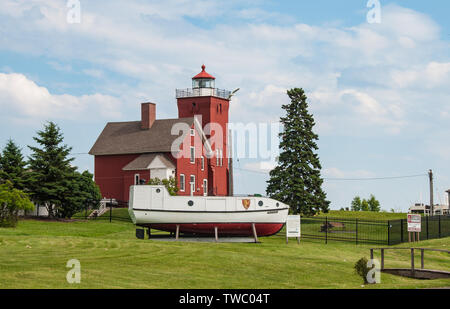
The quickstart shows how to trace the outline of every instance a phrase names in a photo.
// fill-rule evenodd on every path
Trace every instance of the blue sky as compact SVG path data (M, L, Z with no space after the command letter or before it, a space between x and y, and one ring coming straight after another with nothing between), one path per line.
M32 138L48 119L57 122L64 131L66 143L72 146L78 168L93 170L93 158L86 154L107 121L139 120L141 101L157 102L157 118L172 118L177 116L174 88L190 87L190 78L200 71L201 64L205 63L209 72L217 77L216 87L229 89L242 88L233 100L230 116L232 122L275 122L282 114L281 105L286 103L285 89L302 86L308 94L311 111L316 119L325 188L333 208L347 207L355 194L365 198L372 194L379 198L384 209L406 210L411 202L429 201L427 177L369 181L340 181L335 178L370 178L424 174L431 168L435 173L435 202L446 202L445 190L450 189L450 146L448 139L450 128L450 26L448 1L381 1L381 24L368 24L366 17L368 10L365 0L329 1L190 1L81 1L81 23L67 24L67 0L2 0L0 7L0 145L12 137L28 155L27 145L33 144ZM263 160L240 159L236 164L235 183L237 193L264 193L268 175Z

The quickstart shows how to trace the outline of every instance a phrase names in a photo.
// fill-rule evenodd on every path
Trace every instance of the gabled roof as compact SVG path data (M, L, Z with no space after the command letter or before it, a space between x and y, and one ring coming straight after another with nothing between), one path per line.
M172 144L178 137L182 135L182 131L177 135L172 135L171 130L174 124L179 123L187 123L191 128L194 123L194 117L184 118L155 120L151 128L146 130L141 129L141 121L123 122L108 122L104 129L91 149L89 154L94 155L108 155L131 154L137 154L161 152L171 152L171 148Z
M157 158L159 158L166 168L175 168L175 165L162 153L151 153L147 154L143 154L125 166L122 170L126 171L141 170L148 170L151 163Z

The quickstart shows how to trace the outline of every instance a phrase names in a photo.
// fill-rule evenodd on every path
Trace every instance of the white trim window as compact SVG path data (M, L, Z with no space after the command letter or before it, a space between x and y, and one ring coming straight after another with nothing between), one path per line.
M194 164L195 162L195 147L191 146L190 149L190 163Z
M201 170L204 171L205 167L205 158L203 155L201 158Z
M195 136L195 129L191 128L190 131L190 136Z
M185 191L185 176L184 174L180 174L180 191L183 192Z
M208 181L207 179L203 179L203 195L206 196L208 195Z
M220 163L219 156L219 149L216 149L216 166L220 166L219 163Z
M196 185L196 180L195 175L190 175L190 194L192 197L195 193Z

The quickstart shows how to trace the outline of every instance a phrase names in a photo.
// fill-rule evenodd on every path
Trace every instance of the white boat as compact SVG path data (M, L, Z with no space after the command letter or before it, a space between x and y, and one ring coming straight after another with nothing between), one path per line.
M135 225L170 232L178 232L190 234L215 235L216 228L220 235L233 236L252 236L255 232L259 236L267 236L275 234L283 227L286 222L289 209L288 205L266 197L210 196L171 196L164 186L137 185L130 187L129 213Z

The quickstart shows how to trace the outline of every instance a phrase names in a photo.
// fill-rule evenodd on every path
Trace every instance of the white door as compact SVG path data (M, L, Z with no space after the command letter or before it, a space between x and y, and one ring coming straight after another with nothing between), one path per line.
M203 195L206 196L208 195L208 183L207 179L204 179L203 182Z

